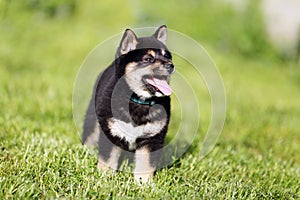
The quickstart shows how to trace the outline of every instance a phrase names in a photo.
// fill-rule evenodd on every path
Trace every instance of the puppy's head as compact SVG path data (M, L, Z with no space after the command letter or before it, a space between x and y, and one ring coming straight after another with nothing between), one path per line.
M135 93L140 97L145 99L150 98L154 96L158 97L163 96L167 96L171 95L172 91L171 87L169 85L170 75L175 71L174 66L172 62L172 57L166 46L166 41L167 31L166 26L161 26L152 36L148 37L137 38L135 34L131 29L127 29L124 34L117 52L116 57L124 61L124 75L125 79L131 90Z

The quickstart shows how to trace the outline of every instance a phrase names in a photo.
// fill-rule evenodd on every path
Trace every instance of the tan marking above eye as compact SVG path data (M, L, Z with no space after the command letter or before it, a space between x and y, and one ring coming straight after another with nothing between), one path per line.
M161 52L163 56L164 56L166 52L164 51L166 50L162 49Z
M147 53L149 54L154 58L156 54L155 53L153 50L149 50Z

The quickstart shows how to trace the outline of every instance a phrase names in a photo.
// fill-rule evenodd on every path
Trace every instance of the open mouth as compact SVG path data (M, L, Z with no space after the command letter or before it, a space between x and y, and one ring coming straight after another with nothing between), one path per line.
M143 79L148 90L153 94L157 93L155 92L160 92L162 94L166 96L170 96L172 92L172 90L167 81L168 80L162 79L161 79L154 77L148 77Z

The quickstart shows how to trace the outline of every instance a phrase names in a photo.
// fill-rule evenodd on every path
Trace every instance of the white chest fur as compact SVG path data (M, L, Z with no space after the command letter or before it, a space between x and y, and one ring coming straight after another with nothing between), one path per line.
M136 139L140 137L149 137L153 136L157 134L163 129L166 124L167 120L165 119L158 121L150 122L146 124L138 126L133 126L133 124L131 123L127 123L120 120L114 118L110 118L108 121L108 125L111 131L111 134L120 138L123 139L129 143L129 149L132 150L136 148Z

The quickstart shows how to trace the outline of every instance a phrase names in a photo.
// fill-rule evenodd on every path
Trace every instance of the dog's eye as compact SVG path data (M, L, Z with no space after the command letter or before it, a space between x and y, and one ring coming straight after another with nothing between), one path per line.
M167 50L164 56L164 57L168 59L172 59L172 56L171 55Z
M154 58L151 56L148 55L144 57L143 60L145 62L149 62L147 63L152 62L150 63L154 62Z

